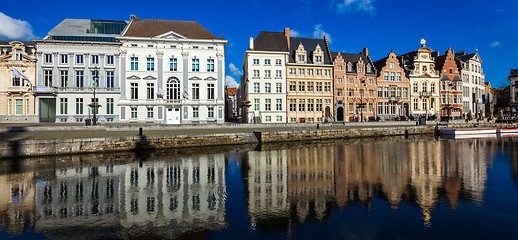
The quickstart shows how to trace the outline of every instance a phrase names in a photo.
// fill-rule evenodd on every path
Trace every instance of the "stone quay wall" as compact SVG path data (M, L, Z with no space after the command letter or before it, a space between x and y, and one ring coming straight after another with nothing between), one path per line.
M103 152L132 151L151 149L156 149L179 148L213 146L251 144L252 143L268 143L298 141L308 141L332 139L341 139L371 137L394 136L429 134L434 134L434 126L406 126L404 127L371 127L330 130L301 130L270 132L248 132L214 134L192 135L161 136L145 137L147 136L111 138L60 139L58 140L34 140L8 141L0 141L0 158L21 157L72 154Z

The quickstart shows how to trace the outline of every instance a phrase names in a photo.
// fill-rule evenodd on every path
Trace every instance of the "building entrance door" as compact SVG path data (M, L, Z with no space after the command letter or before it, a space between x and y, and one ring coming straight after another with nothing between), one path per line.
M180 108L167 108L166 115L166 124L174 124L179 125L180 123Z
M325 109L325 117L328 118L330 117L330 108L328 105Z
M344 121L344 108L340 106L340 107L337 108L337 121L342 122Z
M50 98L41 98L39 102L39 118L40 122L55 122L56 118L56 99Z

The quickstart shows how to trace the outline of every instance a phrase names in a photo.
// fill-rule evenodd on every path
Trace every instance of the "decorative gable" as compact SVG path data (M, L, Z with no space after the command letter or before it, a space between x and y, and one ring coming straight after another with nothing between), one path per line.
M157 78L150 75L143 78L145 80L156 80Z
M172 31L165 33L158 36L156 36L156 38L169 39L186 39L188 38L184 36L173 31Z
M298 63L307 63L307 58L306 60L307 52L304 47L302 43L300 43L295 53L295 62Z
M190 78L188 79L190 80L203 80L199 77L195 76Z
M217 80L217 79L211 76L204 79L205 80L213 81Z
M134 75L127 77L128 80L140 80L141 78Z
M324 53L321 48L319 44L317 44L317 45L313 51L313 63L318 64L323 64L324 54Z

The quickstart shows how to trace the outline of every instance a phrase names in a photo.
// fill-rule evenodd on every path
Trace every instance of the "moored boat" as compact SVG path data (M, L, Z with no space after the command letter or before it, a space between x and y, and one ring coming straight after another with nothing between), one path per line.
M441 129L440 131L442 135L467 135L486 134L495 134L497 133L497 129L496 128L493 128L489 129Z

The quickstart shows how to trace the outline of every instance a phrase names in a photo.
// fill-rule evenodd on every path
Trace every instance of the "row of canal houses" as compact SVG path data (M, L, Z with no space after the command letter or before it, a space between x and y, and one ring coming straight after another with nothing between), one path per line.
M283 32L260 32L256 39L250 38L249 47L245 54L240 89L240 110L246 123L272 123L341 122L406 119L411 116L422 116L458 119L464 117L470 112L475 117L484 111L483 105L485 96L484 75L482 71L480 56L476 53L455 52L450 48L442 54L435 52L427 46L425 39L421 40L421 48L405 54L396 54L393 50L384 58L373 62L366 47L359 53L331 52L326 37L318 38L290 37L290 29L286 28Z
M29 42L13 41L0 41L0 122L81 122L95 115L97 122L144 122L170 124L222 124L225 120L225 71L225 47L228 41L214 35L195 21L179 21L155 19L140 19L132 15L129 21L78 19L65 19L55 27L42 39ZM366 48L358 54L331 52L326 39L291 37L288 28L282 32L261 32L256 39L250 38L250 45L245 54L241 84L233 105L246 122L255 123L336 122L376 119L389 120L413 115L446 116L458 118L471 111L474 115L483 109L484 76L478 54L455 53L450 48L443 56L423 44L417 51L399 55L391 51L386 58L373 62Z

